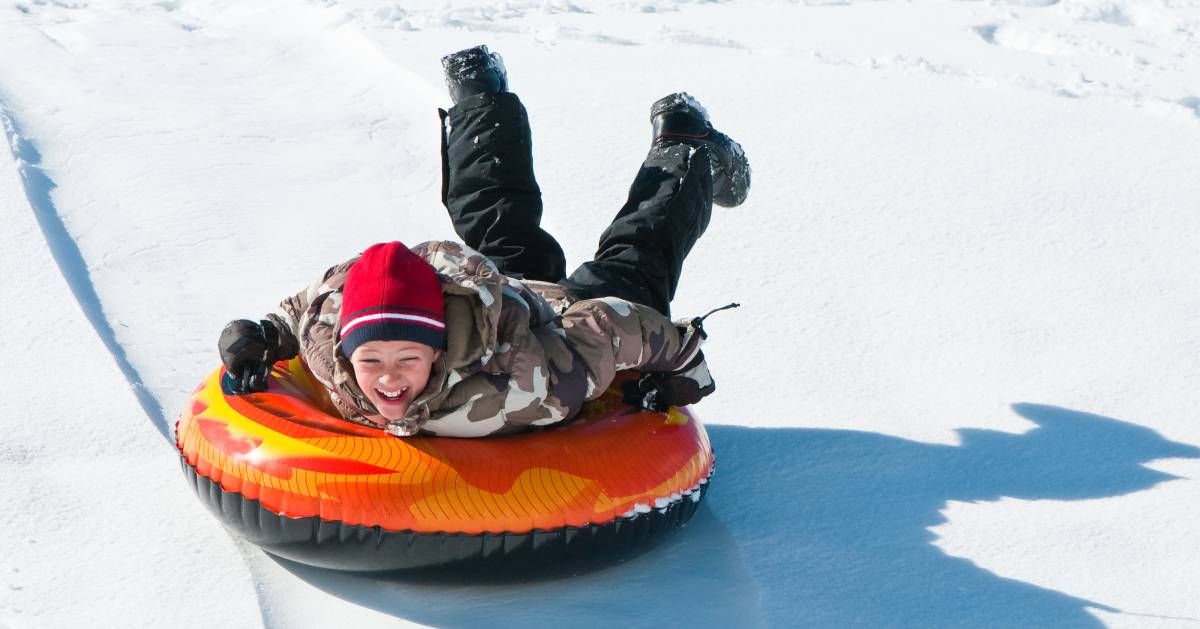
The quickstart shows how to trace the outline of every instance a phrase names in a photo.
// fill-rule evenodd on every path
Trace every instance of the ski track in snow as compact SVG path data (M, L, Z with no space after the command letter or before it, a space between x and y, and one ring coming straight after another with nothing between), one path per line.
M158 390L158 397L146 385L117 338L112 321L106 314L87 262L78 244L69 231L50 193L58 186L43 167L41 153L22 131L15 115L0 101L0 115L13 158L17 164L27 198L52 254L74 297L100 340L110 353L155 429L173 448L174 438L159 398L165 393L168 400L173 392ZM395 82L388 89L405 89L410 97L433 101L435 92L431 86L383 54L375 44L352 27L342 28L335 22L315 29L335 42L337 53L352 57L358 65L391 74ZM297 593L285 585L282 589L273 575L280 572L271 561L264 561L262 552L252 545L238 542L237 546L254 585L252 595L257 602L262 627L290 627L286 610L292 606L288 600L297 597L312 598L313 591ZM204 243L227 239L227 235L196 238L195 234L181 233L177 238L160 240L145 246L122 250L119 255L128 261L142 254L182 245L187 250L198 250ZM206 21L193 15L180 15L183 2L155 3L174 20L184 20L178 25L189 33L203 30ZM32 15L43 9L71 11L88 9L88 4L35 0L28 4L18 4L15 8L23 14ZM34 28L56 48L72 53L73 40L35 23ZM353 617L353 607L327 597L317 597L323 601L322 613ZM47 19L56 27L70 24L74 19L56 13ZM103 268L115 256L113 251L102 251L94 268ZM146 133L104 135L103 141L138 137ZM321 7L313 6L316 21L322 21ZM371 125L384 121L377 118ZM373 128L366 131L371 138Z
M41 156L36 147L22 135L19 124L4 105L0 102L0 117L12 155L18 166L27 199L45 238L50 251L80 308L128 382L140 405L153 425L165 439L172 439L162 406L145 386L137 370L130 362L123 347L118 343L112 324L105 315L101 300L92 282L90 272L77 244L66 227L50 195L56 185L41 167Z

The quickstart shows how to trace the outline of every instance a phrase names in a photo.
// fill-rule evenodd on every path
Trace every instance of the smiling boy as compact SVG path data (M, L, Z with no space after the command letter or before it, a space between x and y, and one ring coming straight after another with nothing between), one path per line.
M567 420L608 388L620 370L639 370L645 374L626 391L628 399L653 410L696 402L716 389L701 352L703 316L674 324L667 318L685 257L708 225L713 203L733 207L745 200L751 173L741 146L713 128L703 107L684 93L668 95L651 106L653 141L626 202L601 238L596 256L567 277L561 246L541 226L541 194L534 178L528 118L518 98L507 89L507 74L499 57L480 45L442 59L454 107L443 113L444 201L463 244L436 240L410 248L399 242L377 243L358 256L328 270L311 288L283 301L279 312L258 323L240 319L227 325L218 344L222 360L242 391L263 391L269 364L299 355L345 419L402 436L421 434L473 437L516 432Z

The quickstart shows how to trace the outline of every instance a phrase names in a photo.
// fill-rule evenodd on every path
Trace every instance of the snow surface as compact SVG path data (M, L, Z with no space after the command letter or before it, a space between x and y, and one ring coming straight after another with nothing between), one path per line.
M445 626L1064 626L1171 627L1200 625L1200 144L1200 2L1193 0L850 1L518 0L491 2L8 0L0 4L0 113L12 158L0 152L0 274L16 318L0 328L0 479L0 626L308 627ZM589 256L647 149L649 104L666 93L687 89L748 150L756 178L744 207L720 209L690 258L674 309L682 315L737 301L744 307L710 318L707 353L720 389L700 406L719 457L711 492L691 525L653 552L605 570L526 583L372 579L297 566L230 539L183 484L168 433L189 391L215 363L215 336L227 319L264 314L326 267L378 241L453 237L439 199L436 107L447 105L438 57L481 42L500 52L530 113L548 226L576 263Z

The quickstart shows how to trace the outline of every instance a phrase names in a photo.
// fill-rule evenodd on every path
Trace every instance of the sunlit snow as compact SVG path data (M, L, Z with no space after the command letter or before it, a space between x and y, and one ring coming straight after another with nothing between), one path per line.
M1200 165L1200 2L1193 0L790 1L578 0L443 1L11 0L0 5L0 110L7 148L0 151L0 267L9 315L0 335L4 395L0 395L0 627L160 627L629 626L1174 627L1200 624ZM590 257L648 149L650 103L684 89L704 104L716 126L744 145L755 172L747 203L719 209L688 261L672 311L690 317L735 300L744 306L707 322L706 355L719 388L695 410L708 425L719 468L693 521L658 549L604 570L525 582L470 583L341 575L277 560L226 534L185 485L169 434L186 397L217 363L216 338L226 320L258 317L373 242L454 238L440 200L439 107L447 107L439 56L483 42L500 53L530 116L547 226L574 264Z

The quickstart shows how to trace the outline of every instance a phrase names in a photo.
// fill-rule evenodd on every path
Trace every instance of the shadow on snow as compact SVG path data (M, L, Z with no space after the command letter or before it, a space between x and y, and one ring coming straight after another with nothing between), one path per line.
M647 626L695 624L706 626L1102 626L1086 608L1113 609L1102 604L1003 577L939 550L929 529L945 521L940 512L948 501L989 501L1001 498L1079 500L1117 496L1143 490L1174 477L1143 466L1154 459L1200 457L1200 448L1168 441L1150 429L1104 417L1050 406L1018 403L1014 410L1038 426L1022 435L974 429L960 431L961 446L927 444L868 432L808 429L763 429L728 426L708 427L718 456L718 471L705 505L686 528L655 548L627 562L569 578L523 582L422 582L420 578L390 579L325 571L277 559L284 567L311 584L347 600L398 617L438 626L516 626L542 621L552 626Z

